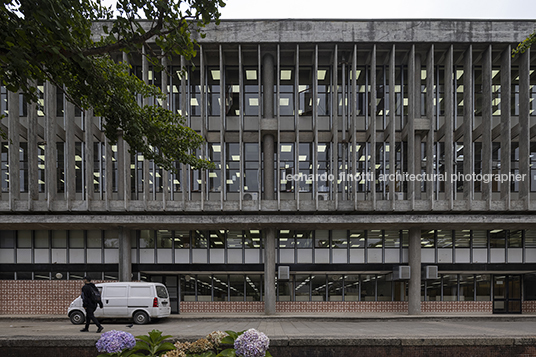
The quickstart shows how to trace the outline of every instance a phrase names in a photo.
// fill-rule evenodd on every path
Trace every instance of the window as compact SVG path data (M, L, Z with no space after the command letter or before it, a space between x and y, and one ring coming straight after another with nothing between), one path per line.
M452 231L448 230L438 230L437 233L437 247L440 248L452 248Z
M294 88L295 86L294 69L288 68L282 68L280 71L280 87L279 108L281 116L294 116ZM276 115L277 111L277 98L274 102L275 107L274 112ZM277 93L277 88L274 84L274 93Z
M474 301L475 289L475 282L474 275L472 274L460 274L459 277L460 300L461 301Z
M189 249L190 247L190 232L188 231L174 231L174 245L175 249Z
M241 183L240 172L241 157L240 156L240 147L238 143L227 143L227 149L226 176L227 192L240 192Z
M172 247L173 237L172 231L166 230L157 230L156 233L156 240L157 248L170 248Z
M244 176L244 191L253 192L259 192L259 145L256 143L245 143L244 146L245 159L244 162L245 167Z
M468 248L470 247L471 237L471 231L469 230L458 230L454 232L455 236L455 247L458 248Z
M259 96L258 77L256 68L244 68L244 74L243 78L244 82L244 92L245 114L247 116L259 116Z
M280 168L279 166L281 180L280 185L280 192L294 192L294 180L287 180L287 175L294 175L294 143L281 143L280 146Z

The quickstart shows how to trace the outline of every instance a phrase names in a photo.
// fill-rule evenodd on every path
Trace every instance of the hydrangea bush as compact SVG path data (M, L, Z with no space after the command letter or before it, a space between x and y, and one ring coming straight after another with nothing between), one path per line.
M104 333L97 343L98 352L106 352L97 357L113 356L120 357L138 357L149 356L172 357L272 357L267 350L269 346L269 339L265 334L254 329L240 332L226 331L214 331L205 337L194 342L177 342L173 345L165 340L172 336L162 336L162 332L155 330L151 331L148 336L134 336L129 333L115 330ZM138 351L145 351L139 354Z
M98 352L102 352L107 353L99 356L120 356L126 350L130 350L135 347L136 343L135 337L131 334L123 331L112 330L102 334L96 344Z
M263 333L256 330L252 328L246 331L242 334L237 337L234 343L234 347L236 351L236 355L242 357L265 357L267 350L269 346L269 338Z

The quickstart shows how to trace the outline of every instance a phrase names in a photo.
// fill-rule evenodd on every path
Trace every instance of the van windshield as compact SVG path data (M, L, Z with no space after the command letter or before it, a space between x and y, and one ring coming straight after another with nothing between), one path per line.
M157 297L158 296L160 298L168 298L168 296L166 288L162 286L156 286Z

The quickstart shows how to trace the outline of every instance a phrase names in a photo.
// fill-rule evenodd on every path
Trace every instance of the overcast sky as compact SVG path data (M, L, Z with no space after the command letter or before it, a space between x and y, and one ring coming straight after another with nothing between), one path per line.
M222 10L222 19L246 19L325 18L363 19L374 18L456 18L489 19L536 19L536 0L531 0L224 0L227 4Z

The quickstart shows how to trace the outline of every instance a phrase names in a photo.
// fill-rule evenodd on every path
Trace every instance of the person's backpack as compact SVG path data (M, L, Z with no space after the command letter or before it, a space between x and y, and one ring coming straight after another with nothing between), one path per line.
M97 305L101 305L102 303L101 294L97 287L93 285L92 287L91 285L91 292L92 290L91 297L92 301L96 303Z

